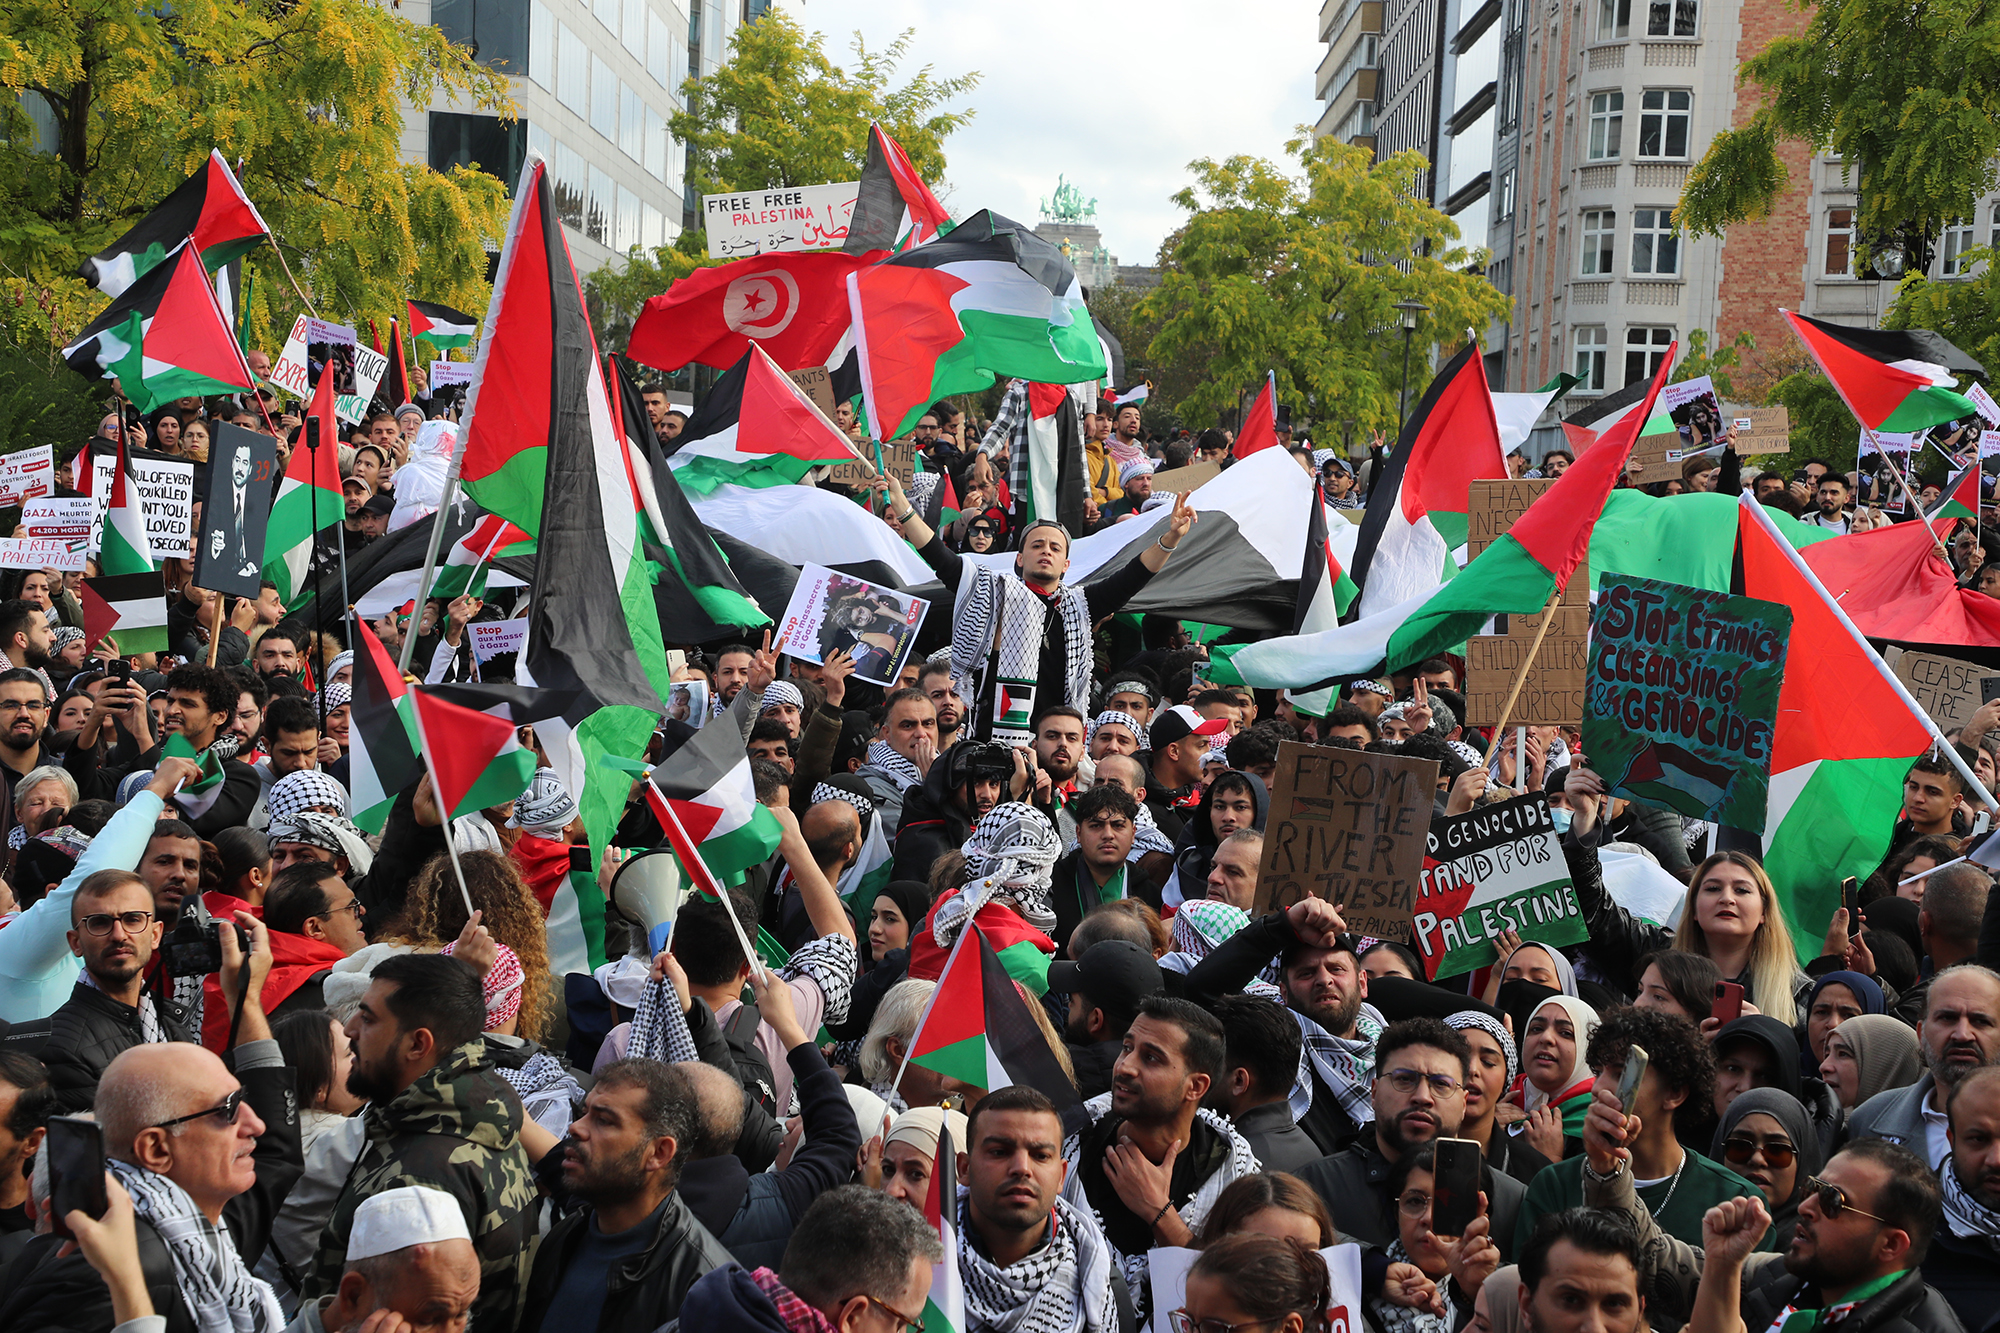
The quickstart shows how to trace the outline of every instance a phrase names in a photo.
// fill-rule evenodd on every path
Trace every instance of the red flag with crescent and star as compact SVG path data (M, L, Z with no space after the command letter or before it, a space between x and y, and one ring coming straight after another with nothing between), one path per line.
M887 256L886 250L857 255L831 251L755 256L700 270L674 283L666 293L649 298L634 325L626 353L635 360L666 372L696 363L724 370L739 361L753 344L760 347L784 371L824 366L851 322L845 287L848 275Z

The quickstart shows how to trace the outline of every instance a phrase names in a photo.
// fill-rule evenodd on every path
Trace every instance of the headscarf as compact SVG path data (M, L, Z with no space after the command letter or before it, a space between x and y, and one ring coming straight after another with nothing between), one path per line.
M347 857L355 875L365 875L372 866L373 853L357 828L348 819L302 809L285 821L274 820L269 829L271 843L292 842L316 847Z
M496 1031L519 1014L525 981L524 970L515 952L508 945L496 944L496 961L481 980L486 1010L486 1031ZM441 953L449 956L454 952L456 940L442 948Z
M79 641L84 638L84 630L72 626L64 625L53 629L53 650L59 651L70 643Z
M1797 1150L1792 1193L1786 1200L1768 1201L1775 1229L1775 1248L1781 1252L1789 1243L1796 1224L1798 1207L1805 1197L1807 1178L1817 1175L1823 1163L1819 1135L1804 1106L1796 1097L1779 1089L1766 1087L1744 1092L1731 1102L1712 1139L1710 1160L1725 1164L1723 1143L1746 1116L1756 1113L1768 1114L1779 1122Z
M932 904L932 895L928 883L912 880L894 880L879 888L868 902L855 904L863 915L862 934L866 933L866 914L872 912L874 898L888 897L907 920L912 937L921 928Z
M1501 962L1499 970L1503 979L1516 954L1529 949L1543 950L1553 960L1553 967L1558 979L1558 988L1565 996L1578 997L1576 977L1571 963L1555 947L1535 942L1524 942L1518 946Z
M343 650L332 658L328 663L325 674L327 680L331 683L343 668L352 668L356 657L352 650Z
M515 801L514 812L506 821L508 827L523 829L532 834L551 839L559 839L578 813L578 806L555 770L548 768L537 768L527 788Z
M343 818L351 813L349 794L338 781L318 770L299 770L285 775L274 782L267 797L267 808L272 823L290 822L299 813L317 806L332 806Z
M352 705L352 690L350 685L345 683L330 683L322 691L325 712L329 714L340 707Z
M810 803L815 805L827 801L840 801L851 805L863 819L875 812L875 806L870 799L845 787L822 781L815 784L810 796Z
M1092 742L1099 728L1107 724L1120 724L1132 733L1140 750L1150 748L1147 728L1128 713L1121 711L1108 709L1099 713L1088 725L1086 735L1086 747Z
M1046 816L1031 806L1020 802L1003 802L982 817L963 846L968 880L961 892L941 904L932 915L933 934L940 945L949 946L961 926L992 898L1003 896L1011 899L1026 922L1046 934L1055 927L1051 883L1052 868L1062 853L1062 843Z
M1912 1028L1893 1016L1878 1014L1858 1016L1839 1025L1835 1031L1854 1054L1858 1073L1856 1106L1883 1091L1915 1084L1923 1072L1918 1039Z
M1119 469L1119 486L1124 487L1137 475L1151 475L1154 469L1149 459L1141 457L1124 463Z
M1864 1016L1883 1014L1886 1010L1884 996L1879 983L1872 978L1850 971L1834 971L1816 978L1804 1009L1808 1016L1826 986L1837 984L1847 988L1861 1007ZM1802 1028L1799 1042L1803 1066L1809 1070L1814 1066L1809 1044L1809 1037Z
M1503 1023L1487 1013L1477 1010L1462 1010L1445 1017L1444 1021L1449 1027L1461 1031L1476 1028L1494 1037L1502 1049L1507 1069L1507 1082L1510 1086L1520 1071L1520 1061L1516 1044Z
M1914 900L1888 895L1865 904L1861 910L1865 927L1870 930L1881 930L1897 936L1909 945L1913 959L1921 960L1925 953L1918 924L1919 906Z
M1520 1080L1524 1110L1533 1111L1545 1105L1555 1105L1559 1108L1575 1094L1579 1084L1587 1085L1595 1080L1587 1064L1587 1045L1600 1020L1594 1008L1576 997L1558 994L1539 1004L1530 1019L1552 1006L1559 1006L1572 1021L1575 1031L1575 1048L1572 1067L1562 1082L1562 1092L1553 1098L1526 1078L1525 1068Z
M1348 688L1349 698L1360 693L1369 693L1389 698L1393 698L1393 691L1386 685L1373 679L1363 678L1352 681Z
M769 712L774 706L789 705L803 711L804 703L803 694L795 684L784 680L774 680L764 689L760 712Z
M906 1110L896 1118L884 1141L884 1148L893 1143L901 1142L917 1148L934 1163L937 1156L941 1129L948 1126L955 1151L967 1151L967 1117L958 1111L936 1106L923 1106Z
M1773 1085L1797 1097L1801 1091L1799 1045L1791 1027L1777 1019L1759 1014L1739 1018L1720 1028L1712 1048L1719 1062L1724 1044L1739 1038L1755 1042L1766 1049L1772 1060Z
M1250 919L1247 912L1228 903L1206 899L1190 899L1182 904L1171 919L1171 951L1160 957L1161 968L1185 974L1229 938L1246 926Z

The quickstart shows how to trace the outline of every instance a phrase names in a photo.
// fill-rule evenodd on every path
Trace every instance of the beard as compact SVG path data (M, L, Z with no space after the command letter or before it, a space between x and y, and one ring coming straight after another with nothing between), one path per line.
M373 1104L383 1104L393 1099L401 1090L395 1083L387 1071L367 1065L356 1052L346 1080L347 1092Z
M573 1189L577 1196L594 1205L619 1202L637 1195L645 1188L647 1177L642 1163L649 1144L642 1142L623 1156L601 1159L587 1159Z
M1362 1001L1358 989L1334 1003L1312 1003L1309 997L1293 994L1287 986L1287 1002L1294 1011L1311 1019L1331 1034L1341 1037L1353 1029Z
M1408 1137L1403 1131L1401 1116L1385 1120L1377 1119L1377 1131L1385 1146L1393 1150L1398 1159L1432 1142L1437 1138L1452 1133L1442 1123L1440 1118L1433 1111L1429 1137L1420 1140Z

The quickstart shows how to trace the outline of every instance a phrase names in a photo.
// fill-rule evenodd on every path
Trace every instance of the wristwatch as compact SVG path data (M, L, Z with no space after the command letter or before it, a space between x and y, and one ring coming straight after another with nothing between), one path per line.
M1586 1154L1583 1166L1583 1171L1588 1178L1600 1182L1607 1182L1615 1179L1626 1171L1627 1164L1623 1159L1618 1160L1613 1170L1607 1173L1601 1173L1596 1170Z

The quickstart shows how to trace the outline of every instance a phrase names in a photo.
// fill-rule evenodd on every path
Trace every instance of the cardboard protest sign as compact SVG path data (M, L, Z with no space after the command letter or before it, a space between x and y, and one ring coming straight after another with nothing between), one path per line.
M1364 1309L1362 1302L1361 1245L1351 1242L1319 1249L1330 1279L1326 1333L1359 1333L1364 1326ZM1174 1333L1171 1315L1186 1306L1186 1280L1200 1251L1191 1248L1160 1246L1148 1251L1152 1320L1148 1333Z
M1468 558L1476 558L1495 540L1506 533L1536 499L1557 482L1554 478L1475 479L1468 484ZM1587 578L1577 577L1572 579L1559 605L1585 607L1588 603ZM1539 627L1539 618L1516 617L1508 632L1514 632L1525 621L1530 632Z
M1194 490L1221 474L1221 464L1214 462L1195 462L1184 467L1153 473L1152 485L1154 494L1184 494Z
M1593 612L1589 680L1583 724L1583 749L1615 795L1754 833L1765 827L1772 736L1793 617L1789 606L1635 577L1604 575Z
M216 423L206 472L201 535L195 551L193 576L194 586L255 600L258 595L277 465L274 438L226 423Z
M1556 608L1553 621L1530 668L1508 720L1511 726L1574 726L1583 718L1588 659L1587 641L1588 607L1563 605ZM1510 631L1507 635L1474 636L1466 642L1466 722L1473 726L1497 726L1507 693L1533 642L1540 615L1509 617ZM1572 588L1582 584L1583 579L1572 580Z
M1891 665L1895 675L1903 682L1915 700L1944 731L1964 726L1983 702L1983 682L2000 679L2000 674L1972 663L1932 653L1904 651Z
M832 420L837 406L832 387L831 375L824 367L810 367L805 369L786 372L787 376L809 397L824 416Z
M358 423L387 369L387 357L371 348L360 346L354 328L300 315L296 320L269 378L271 382L286 393L301 399L309 398L322 373L333 373L336 413L343 420Z
M915 463L918 449L912 442L882 446L881 451L884 470L895 475L905 488L909 487L915 474ZM826 474L825 481L856 489L867 484L873 470L872 466L856 461L833 465ZM862 442L856 446L864 454L872 455L874 446Z
M0 456L0 507L19 505L28 500L52 495L54 471L53 446L41 445Z
M1984 424L1988 427L2000 427L2000 406L1982 384L1974 383L1962 392L1973 401Z
M713 259L732 259L771 253L842 249L859 191L859 181L702 195L703 221L708 241L708 256Z
M1434 802L1439 766L1433 761L1281 741L1252 915L1286 909L1307 896L1327 899L1340 909L1350 932L1397 940L1408 935Z
M82 544L51 538L0 538L0 569L36 569L81 570L85 567L86 552Z
M817 664L836 651L845 650L854 658L856 679L892 686L911 649L928 607L928 601L817 565L804 565L782 621L777 647L794 658Z
M131 469L141 494L141 506L155 559L193 557L194 462L144 450L129 452ZM112 476L116 463L115 446L108 441L96 440L91 443L90 495L94 509L91 550L101 549L103 519L109 504Z
M472 622L466 626L471 635L473 652L476 662L485 663L500 655L520 652L526 640L528 624L526 617L505 620Z
M1458 975L1498 961L1497 935L1511 929L1524 940L1560 946L1588 938L1589 932L1567 868L1546 795L1537 792L1511 800L1479 806L1467 813L1433 820L1413 925L1416 947L1431 980Z
M22 523L29 538L72 542L81 550L87 548L92 537L94 514L93 500L88 496L74 497L52 497L30 500L23 505Z
M1733 433L1734 449L1741 455L1790 452L1790 430L1789 409L1781 404L1768 407L1749 407L1725 404L1722 409L1725 429Z

